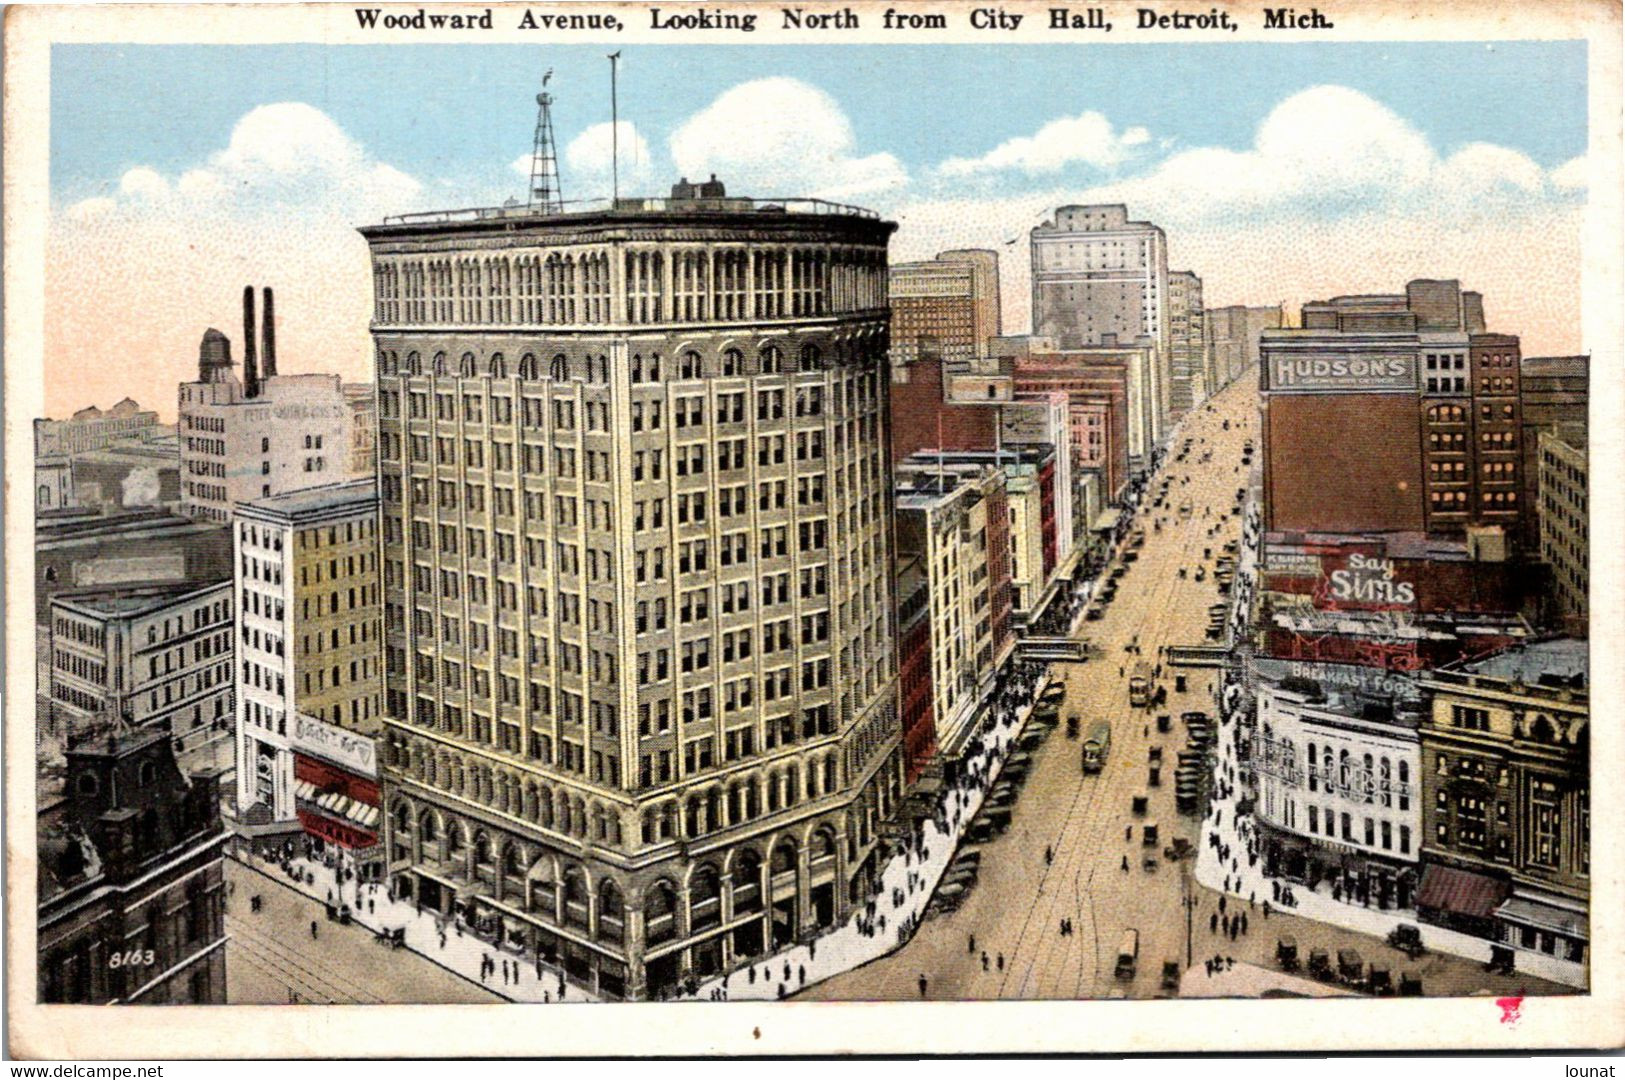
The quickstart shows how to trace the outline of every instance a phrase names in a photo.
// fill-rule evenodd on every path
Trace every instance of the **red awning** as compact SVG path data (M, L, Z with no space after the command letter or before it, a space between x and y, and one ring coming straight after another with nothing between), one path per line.
M1508 882L1472 872L1435 865L1427 865L1424 870L1416 907L1439 909L1474 918L1489 918L1511 891Z

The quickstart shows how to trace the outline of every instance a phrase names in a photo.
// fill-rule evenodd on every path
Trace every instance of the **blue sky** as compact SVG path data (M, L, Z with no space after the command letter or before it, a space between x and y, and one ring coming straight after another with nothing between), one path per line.
M830 94L849 118L860 152L889 151L912 173L954 153L977 154L1061 115L1097 110L1121 128L1144 126L1159 143L1244 149L1269 108L1301 89L1329 82L1359 91L1393 108L1443 152L1476 140L1512 147L1549 169L1585 151L1585 45L1579 41L1493 43L1034 46L627 47L621 82L621 111L658 149L672 129L727 87L769 74L791 75ZM608 115L606 49L600 46L202 46L55 46L52 56L52 187L59 199L88 194L137 164L175 173L208 157L238 118L255 106L282 101L303 101L323 111L373 156L417 176L457 176L482 163L506 164L529 147L535 84L544 66L554 68L560 146Z
M890 246L894 260L918 258L955 246L998 250L1005 327L1019 333L1029 325L1028 231L1061 204L1117 201L1166 229L1172 266L1201 274L1207 305L1297 303L1336 294L1397 291L1409 277L1455 277L1484 293L1494 329L1523 334L1526 354L1578 352L1582 214L1598 164L1587 157L1587 58L1583 42L980 46L625 46L621 73L622 194L664 194L678 175L720 174L735 195L819 196L871 207L900 224ZM74 372L46 383L52 413L130 395L164 409L194 361L203 327L234 328L243 283L276 286L283 368L369 377L370 269L356 226L413 210L492 205L524 191L539 77L551 66L565 198L600 198L610 190L606 46L56 46L52 50L51 177L53 210L46 266L46 355ZM98 368L106 385L87 385L77 358L103 352L108 324L121 325L132 364Z

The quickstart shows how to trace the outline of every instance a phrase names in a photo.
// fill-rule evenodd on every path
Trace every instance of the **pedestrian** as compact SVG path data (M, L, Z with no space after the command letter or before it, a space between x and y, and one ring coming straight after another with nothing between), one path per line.
M1269 901L1265 901L1262 906L1264 917L1267 921L1270 916L1271 908Z
M981 966L984 973L989 970L989 957L985 949L981 954L980 958L981 962Z
M1245 935L1247 933L1248 923L1247 915L1244 911L1240 916L1241 930L1241 934Z
M1121 868L1126 873L1129 869L1129 862L1126 854L1122 855Z
M968 952L972 954L976 953L976 947L975 936L973 933L968 935Z
M375 914L375 901L369 897L368 902L368 906L369 914Z
M315 939L318 937L318 925L316 920L312 920L310 924L310 930L312 938Z
M918 982L920 997L923 999L927 996L928 982L926 975L921 973L918 978Z
M806 979L806 970L804 965L799 965L798 970L799 980L802 985L805 985Z
M1046 865L1052 865L1054 857L1053 847L1047 845L1045 851L1045 856Z
M1210 934L1216 934L1218 929L1219 917L1218 913L1215 912L1210 915Z
M1219 902L1219 911L1221 914L1225 913L1227 900L1225 896L1221 896Z

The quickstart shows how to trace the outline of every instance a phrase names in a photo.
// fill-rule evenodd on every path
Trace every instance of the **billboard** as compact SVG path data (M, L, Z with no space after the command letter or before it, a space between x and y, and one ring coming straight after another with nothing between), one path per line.
M1263 363L1267 390L1279 393L1354 393L1375 392L1390 393L1415 392L1417 388L1416 354L1409 352L1369 355L1349 355L1344 352L1302 356L1284 355L1273 350Z

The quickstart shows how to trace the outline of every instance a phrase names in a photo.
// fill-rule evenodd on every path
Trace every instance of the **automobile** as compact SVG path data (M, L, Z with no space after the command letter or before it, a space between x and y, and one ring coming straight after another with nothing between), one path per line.
M1158 841L1159 825L1154 821L1150 821L1141 826L1142 846L1148 848L1156 848Z
M957 854L950 865L950 869L962 866L979 867L982 857L980 850L968 849Z
M1217 639L1223 636L1223 629L1222 625L1209 625L1206 629L1205 636L1210 639Z
M959 884L969 888L975 884L979 874L979 866L967 866L956 868L951 868L944 873L942 884Z
M1163 760L1163 748L1160 746L1152 746L1149 750L1149 764L1161 764ZM1159 717L1159 721L1163 718Z
M1172 861L1180 861L1188 857L1192 853L1191 842L1186 837L1176 837L1169 846L1165 847L1163 851L1164 857Z
M1148 770L1148 776L1147 783L1149 787L1161 787L1161 782L1160 778L1161 774L1160 767L1156 766L1150 766Z
M1205 567L1198 567L1194 575L1194 579L1199 582L1204 581L1206 577L1206 571Z
M1395 993L1389 969L1372 963L1369 970L1366 986L1368 992L1377 995L1389 995Z
M1177 674L1175 677L1175 688L1176 692L1183 693L1187 691L1188 680L1186 674Z
M1076 740L1079 736L1081 719L1076 713L1068 717L1066 732L1067 739Z
M1414 924L1400 923L1391 930L1387 939L1390 946L1405 953L1410 959L1414 960L1426 951L1422 943L1419 927Z
M1137 929L1126 929L1120 942L1114 974L1117 979L1125 981L1132 980L1136 975L1139 946L1139 935Z
M1337 956L1337 965L1338 977L1348 985L1355 986L1363 985L1365 980L1363 959L1357 950L1352 948L1339 949Z
M1098 606L1092 605L1086 610L1085 617L1087 621L1095 621L1100 619L1103 613L1102 608Z
M1325 949L1315 948L1310 951L1307 968L1308 974L1318 979L1329 980L1334 978L1329 954Z
M1398 988L1398 995L1402 997L1418 997L1422 995L1422 980L1411 972L1402 972Z
M1278 939L1276 954L1276 959L1283 971L1292 972L1296 971L1300 966L1297 943L1295 937L1291 935L1285 935Z
M994 826L984 817L973 821L967 833L967 839L973 844L985 844L991 842L995 836Z
M1161 989L1169 991L1177 991L1180 981L1180 966L1176 960L1165 960L1162 966Z
M1139 816L1144 816L1148 811L1148 796L1144 793L1139 793L1131 797L1131 810L1134 815Z
M1171 725L1171 719L1169 714L1159 714L1157 717L1157 729L1159 733L1166 733L1170 731Z
M1051 682L1041 694L1039 700L1046 703L1059 702L1066 697L1066 685L1062 682Z
M941 905L947 910L954 910L962 900L967 890L964 885L956 883L948 883L939 887L934 901Z

